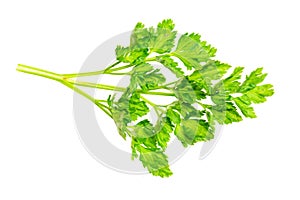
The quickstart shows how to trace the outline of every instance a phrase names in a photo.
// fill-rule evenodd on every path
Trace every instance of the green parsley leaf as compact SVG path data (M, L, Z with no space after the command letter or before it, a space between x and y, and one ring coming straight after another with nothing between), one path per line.
M166 19L168 20L164 20L158 24L157 29L150 28L150 35L151 35L149 43L149 47L151 52L156 52L161 54L163 53L170 52L174 46L176 44L174 43L176 36L177 32L173 30L175 26L172 20L170 19Z
M258 103L262 103L266 101L267 100L266 97L272 96L274 93L273 85L269 84L263 84L265 85L257 86L253 89L245 93L245 97L243 98L247 98L252 102L257 104Z
M166 116L175 124L179 124L181 121L180 114L176 112L176 111L171 108L173 107L171 107L167 109Z
M196 69L201 67L200 63L203 62L207 62L213 54L210 55L210 47L206 46L206 42L201 42L200 39L200 35L192 33L193 34L185 34L181 36L178 42L178 44L176 50L171 54L179 58L184 64L187 68L189 70L196 68Z
M130 40L130 48L134 50L136 50L135 49L144 51L148 52L149 41L151 36L147 28L145 28L144 23L143 25L140 21L139 23L137 23L133 31L132 32Z
M195 136L194 141L193 139L193 144L200 142L207 141L214 138L214 136L213 132L211 132L208 130L212 127L211 126L206 120L197 120L198 124L195 128L196 135Z
M117 46L115 51L117 60L125 63L138 64L144 62L146 58L148 55L148 53L146 49L137 49L133 50L129 47L127 47Z
M166 81L166 79L163 74L159 72L161 70L157 69L153 69L153 68L150 64L146 63L144 63L139 65L134 68L134 72L131 80L139 85L141 89L145 91L154 89Z
M153 125L146 119L141 121L134 126L130 132L136 143L136 144L141 145L142 145L150 150L159 150L159 149L156 144L157 143L156 139ZM139 147L138 148L139 150Z
M196 109L195 107L190 104L183 102L178 102L176 106L173 106L173 108L177 110L181 115L184 119L194 118L198 118L202 117L204 113L203 114L203 110Z
M249 76L246 76L246 80L244 81L240 87L239 92L243 93L253 89L260 83L263 82L263 81L267 75L266 72L264 75L262 72L263 68L258 68L252 72L251 73Z
M145 102L140 99L140 94L138 93L133 93L129 100L129 105L127 109L128 109L130 114L131 120L135 121L139 117L141 117L145 115L150 111Z
M133 133L135 137L140 139L141 138L146 138L150 137L154 135L154 129L152 125L149 121L150 120L146 119L144 120L143 120L136 124L134 128Z
M197 98L197 95L196 95L194 90L192 86L188 80L184 78L177 84L173 90L176 97L181 101L191 104L195 102Z
M156 61L160 62L162 64L172 72L177 76L175 77L179 77L178 78L183 76L184 74L184 73L180 67L178 67L178 63L173 60L170 56L166 55L162 56L158 56L156 57Z
M140 156L140 160L145 168L147 168L149 172L156 176L164 177L168 177L172 175L173 174L170 169L169 166L167 158L167 154L166 156L162 151L153 151L143 148L141 148Z
M216 52L217 52L217 49L213 47L205 41L202 41L201 39L201 35L200 35L196 33L193 33L188 36L200 44L208 53L210 57L214 57Z
M243 98L237 97L238 98L234 98L234 101L241 111L245 117L254 118L256 118L256 115L254 111L253 107L250 106L249 102L245 101L243 101Z
M227 64L223 63L218 62L220 61L216 61L210 60L212 61L209 61L203 66L196 70L189 76L189 80L194 80L203 79L207 81L216 80L220 79L227 71L231 66Z
M175 129L174 133L179 140L180 140L184 147L186 147L189 145L193 144L193 142L195 138L198 126L199 126L198 122L196 120L188 119L190 120L185 120L180 123L182 124L177 125Z
M161 121L158 121L156 129L157 134L155 135L156 137L156 139L159 145L162 149L166 149L167 147L167 143L168 143L170 139L170 135L173 131L174 126L172 124L171 120L167 117L163 117Z
M225 105L216 105L211 107L211 111L214 116L214 119L218 121L219 124L230 124L230 123L242 121L242 118L239 113L238 113L236 108L232 102L226 102Z

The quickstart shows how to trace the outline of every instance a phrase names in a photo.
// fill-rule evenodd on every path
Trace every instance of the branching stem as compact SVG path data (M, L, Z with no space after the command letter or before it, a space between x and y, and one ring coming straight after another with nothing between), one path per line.
M125 92L127 89L124 87L119 87L110 85L102 84L95 83L85 82L74 80L74 78L84 76L89 76L102 74L123 75L129 73L114 73L112 72L117 71L132 67L132 65L127 65L115 68L120 62L116 62L108 67L104 70L92 72L73 74L59 74L49 71L34 67L22 64L20 64L16 67L18 71L39 76L57 81L61 83L81 95L85 97L91 101L107 114L108 116L112 117L111 111L108 106L102 104L108 102L105 100L98 100L88 94L76 86L86 87L114 91ZM170 96L174 96L174 93L157 91L144 91L139 89L137 92L142 94L153 95ZM154 107L156 111L162 111L162 108L161 108L144 97L141 98L150 105ZM166 89L166 86L174 83L170 83L163 86L156 88L159 89Z

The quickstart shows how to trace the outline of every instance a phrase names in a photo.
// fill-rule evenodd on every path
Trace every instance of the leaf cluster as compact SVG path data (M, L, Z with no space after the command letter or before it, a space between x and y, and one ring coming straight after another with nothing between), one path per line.
M242 79L243 66L232 69L231 65L222 62L215 59L216 49L202 40L199 34L194 33L178 35L174 28L173 20L168 19L162 21L155 27L146 28L143 23L137 23L131 35L129 47L117 46L116 51L116 59L120 62L132 66L130 73L130 83L119 99L114 96L109 96L108 103L112 112L112 116L118 128L120 134L125 140L128 136L131 140L132 158L140 160L145 168L155 176L166 177L172 175L165 152L172 134L180 141L184 147L200 142L204 142L214 138L215 123L226 124L243 121L243 117L248 118L256 118L253 105L265 102L267 97L272 96L274 92L272 84L262 84L267 75L262 68L258 68ZM148 100L144 94L162 89L167 90L175 99L172 103L164 105L158 105ZM178 78L173 83L166 83L166 78L159 68L154 68L157 63L170 70ZM156 111L157 121L151 122L146 118L152 108Z

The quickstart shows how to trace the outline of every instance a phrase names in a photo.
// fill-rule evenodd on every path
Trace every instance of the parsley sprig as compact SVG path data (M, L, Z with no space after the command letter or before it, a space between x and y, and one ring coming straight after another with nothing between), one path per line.
M68 74L59 74L22 64L18 65L17 70L55 80L61 83L90 100L114 121L121 137L131 139L132 159L139 159L147 170L155 176L168 177L172 175L165 152L172 134L180 141L184 147L200 142L204 142L214 138L215 124L227 124L243 121L243 117L250 118L256 117L252 104L264 103L267 97L272 96L274 92L272 84L262 84L267 75L262 68L258 68L242 79L243 67L237 67L231 70L232 66L215 59L216 49L201 39L200 35L195 33L179 35L174 29L175 25L171 19L161 21L156 27L147 28L143 23L137 23L130 37L130 46L117 46L115 50L117 60L111 65L102 70L91 72ZM115 76L130 76L130 82L128 86L124 87L80 81L78 77L101 75L105 74ZM113 91L106 99L96 99L85 92L78 86ZM169 97L172 101L162 105L151 101L149 95ZM162 73L162 68L166 69L176 77L173 81L168 81L166 75ZM156 121L149 121L149 115L153 109L156 116ZM116 93L121 93L118 99Z

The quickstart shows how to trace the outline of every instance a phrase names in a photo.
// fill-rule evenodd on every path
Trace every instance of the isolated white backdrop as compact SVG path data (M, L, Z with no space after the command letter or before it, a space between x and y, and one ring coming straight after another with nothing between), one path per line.
M299 7L296 0L274 1L213 1L118 1L11 1L0 1L0 64L1 68L0 131L0 199L102 199L106 198L141 199L183 198L212 200L227 199L299 199L300 170L300 132L298 127L299 111L299 35ZM231 125L224 128L222 137L213 153L204 160L198 160L199 147L195 146L180 160L171 167L175 173L170 179L163 179L149 175L127 175L110 170L97 162L86 152L77 135L73 121L72 104L73 92L53 81L15 72L17 63L23 63L62 73L76 72L90 52L105 40L119 33L131 30L137 21L141 21L148 25L153 25L165 18L173 18L179 32L198 32L210 43L218 48L218 58L235 66L246 66L248 72L262 65L269 74L267 81L274 84L276 93L267 103L255 106L258 118Z

